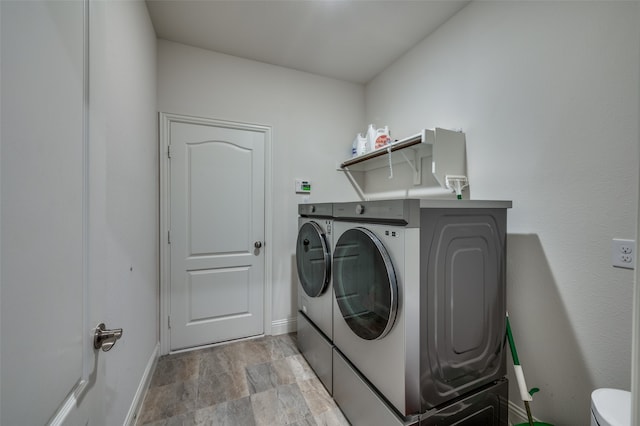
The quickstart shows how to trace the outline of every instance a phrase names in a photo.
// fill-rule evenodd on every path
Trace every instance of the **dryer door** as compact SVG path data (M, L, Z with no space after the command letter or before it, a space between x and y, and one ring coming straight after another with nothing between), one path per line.
M311 297L319 297L325 290L329 282L331 270L330 269L331 260L329 247L322 229L316 222L307 222L300 227L297 240L296 251L296 259L298 274L302 287L307 295Z
M341 235L336 244L333 259L333 283L336 300L344 320L355 334L366 340L382 339L392 328L396 317L398 302L398 294L396 274L389 255L382 243L371 231L361 227L349 229Z

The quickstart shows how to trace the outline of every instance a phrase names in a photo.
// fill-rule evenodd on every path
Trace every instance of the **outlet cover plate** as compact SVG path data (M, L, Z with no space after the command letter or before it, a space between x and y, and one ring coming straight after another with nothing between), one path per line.
M627 239L613 239L612 242L611 256L612 266L627 269L635 269L636 259L636 241Z

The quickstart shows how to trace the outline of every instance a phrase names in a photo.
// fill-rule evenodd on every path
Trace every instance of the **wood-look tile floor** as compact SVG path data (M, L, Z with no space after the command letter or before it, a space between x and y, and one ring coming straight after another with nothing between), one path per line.
M164 356L159 359L137 421L137 425L164 426L192 425L259 426L296 425L341 426L349 424L333 400L296 347L295 333L276 336L268 336L185 353Z

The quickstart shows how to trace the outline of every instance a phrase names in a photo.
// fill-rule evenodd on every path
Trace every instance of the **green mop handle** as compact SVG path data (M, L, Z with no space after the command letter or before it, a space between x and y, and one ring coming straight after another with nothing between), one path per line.
M506 321L507 335L511 352L513 360L514 365L520 365L519 359L518 357L516 348L511 329L509 319L509 317L508 312L506 316Z
M515 344L510 325L508 311L506 317L506 321L507 335L512 355L514 366L514 370L520 393L525 406L529 424L530 426L534 426L534 423L529 405L529 401L532 401L532 396L527 390L523 371L519 361Z
M512 355L514 366L520 366L520 371L521 368L518 356L510 325L508 312L506 315L506 321L507 335ZM528 391L529 397L532 397L533 394L539 391L539 388L535 387ZM522 376L522 382L524 385L524 376ZM526 391L526 384L524 387Z

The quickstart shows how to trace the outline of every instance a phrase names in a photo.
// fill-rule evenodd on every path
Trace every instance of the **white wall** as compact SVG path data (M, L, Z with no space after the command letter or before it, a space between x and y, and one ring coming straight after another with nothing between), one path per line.
M94 155L94 168L102 173L105 186L103 208L105 257L102 265L97 265L104 273L106 281L104 321L109 328L123 327L123 337L109 353L104 354L106 378L105 403L105 425L124 424L133 401L148 363L153 359L158 341L159 245L158 150L156 100L156 38L144 1L127 1L123 2L94 2L94 20L92 30L92 139L93 149L102 151Z
M472 199L513 199L513 208L508 215L508 307L518 349L529 387L541 387L532 404L535 417L560 425L587 425L591 390L598 387L630 388L632 271L610 267L610 246L612 237L633 238L635 234L638 175L638 136L639 33L637 2L506 2L484 1L472 3L366 86L366 121L389 126L396 135L409 135L424 127L462 128L467 137L467 157ZM512 380L510 399L522 406Z
M294 249L297 232L297 204L302 202L302 196L294 194L294 178L302 178L312 180L311 202L355 200L355 193L343 174L336 170L336 164L350 156L351 142L364 120L364 90L363 86L195 48L163 40L158 40L158 110L165 112L272 126L273 192L270 196L273 209L273 232L273 241L267 243L273 254L272 277L272 321L289 321L296 316L296 278L294 264Z

